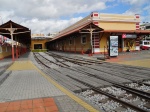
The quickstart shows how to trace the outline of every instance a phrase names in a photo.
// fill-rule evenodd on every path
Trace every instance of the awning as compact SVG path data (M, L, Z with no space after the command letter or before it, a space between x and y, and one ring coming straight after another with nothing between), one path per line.
M30 32L29 28L25 27L10 20L10 21L7 22L1 25L0 26L0 35L2 35L6 37L11 38L10 31L11 28L13 30L13 34L12 32L14 39L15 40L17 40L21 43L26 44L30 44L31 42L31 30Z
M135 34L133 33L138 34L150 34L150 30L104 30L100 32L104 32L115 33L130 33Z
M83 23L80 25L76 26L76 25L72 28L69 29L69 28L66 30L62 30L64 31L60 32L51 40L49 41L54 41L55 40L63 37L68 35L72 33L81 31L83 28L83 30L90 29L90 25L93 29L93 26L96 30L99 29L99 31L103 30L103 29L94 24L93 23L92 21L88 21L84 23Z

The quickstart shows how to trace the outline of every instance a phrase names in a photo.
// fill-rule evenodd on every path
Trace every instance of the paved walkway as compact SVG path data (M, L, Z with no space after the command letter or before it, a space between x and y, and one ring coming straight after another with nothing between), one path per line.
M14 62L14 63L7 69L12 71L12 72L8 78L0 85L0 112L99 112L97 109L76 96L76 95L63 87L53 80L39 69L40 67L36 62L33 57L32 53L27 53ZM0 61L2 63L6 63L8 61ZM12 59L8 59L9 61Z
M33 57L32 53L27 53L14 62L12 66L10 66L8 70L12 70L12 72L9 77L5 80L3 84L0 85L0 112L90 112L98 112L97 108L90 105L63 87L53 80L48 76L38 69L41 68L36 62ZM117 57L108 59L107 62L110 62L124 64L136 66L150 67L150 51L143 51L141 52L126 53L122 53ZM0 63L6 63L11 61L11 59L8 59L0 61ZM95 59L99 56L95 55L97 56L89 57L87 58ZM87 57L88 56L83 55L83 57ZM79 56L82 57L82 55Z
M58 109L53 98L38 98L40 99L25 100L16 101L12 102L0 103L0 112L58 112Z
M0 102L6 101L10 101L26 99L38 98L43 97L55 96L66 95L58 89L53 85L48 82L47 79L46 79L37 72L38 71L33 70L27 71L29 70L25 70L23 71L13 71L12 73L5 82L5 83L2 84L0 88Z
M109 59L107 59L107 62L111 62L115 63L128 65L137 66L146 67L150 68L150 51L148 50L149 51L145 50L147 51L141 51L126 53L122 53L118 56L116 57L112 57Z

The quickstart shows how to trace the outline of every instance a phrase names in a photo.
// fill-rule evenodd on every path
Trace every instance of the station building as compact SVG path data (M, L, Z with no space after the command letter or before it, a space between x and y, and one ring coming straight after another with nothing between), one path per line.
M148 23L141 24L140 27L141 30L150 30L150 23L146 22Z
M7 38L8 37L2 37L4 36L0 35L0 60L4 58L5 57L7 57L11 55L11 44L6 42Z
M30 49L31 51L42 50L46 50L47 48L47 47L46 43L52 39L52 35L48 36L46 36L43 34L32 34L31 37L31 44Z
M140 15L136 14L135 15L115 14L106 14L94 12L93 11L90 15L77 22L56 34L53 39L48 42L48 49L53 50L57 50L67 52L89 53L90 52L93 54L103 53L108 51L108 49L110 49L111 42L110 41L110 37L117 37L117 52L124 52L128 50L132 51L139 50L140 50L140 46L139 42L142 37L142 36L149 35L150 31L142 30L140 30Z
M0 26L0 60L5 58L8 57L12 57L12 59L13 61L18 58L19 58L19 56L25 53L29 50L31 42L31 33L30 29L26 27L16 23L10 20L10 21L7 22L1 25Z

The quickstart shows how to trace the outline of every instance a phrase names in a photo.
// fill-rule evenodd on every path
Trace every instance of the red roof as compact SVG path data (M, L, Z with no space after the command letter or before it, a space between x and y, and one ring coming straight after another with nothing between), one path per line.
M90 24L91 22L92 24L92 21L88 21L78 26L75 26L74 28L63 31L57 34L56 34L55 38L54 38L51 40L49 41L52 41L67 35L78 31L82 28Z
M104 32L117 33L130 33L143 34L150 34L150 30L104 30L99 32Z

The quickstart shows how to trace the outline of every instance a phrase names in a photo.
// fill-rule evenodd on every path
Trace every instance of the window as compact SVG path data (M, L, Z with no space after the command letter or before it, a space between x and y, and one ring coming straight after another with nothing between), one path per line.
M148 45L148 42L144 42L144 45Z
M0 46L0 53L2 53L2 46Z
M144 28L149 29L150 29L150 26L147 26Z
M42 49L42 44L34 44L34 49Z
M81 43L84 44L86 43L86 37L84 36L82 37L81 38Z
M69 39L69 45L72 45L72 39Z
M147 45L150 45L150 42L147 42Z
M8 52L7 45L5 48L6 52Z
M73 38L70 38L69 41L69 45L75 44L74 43Z

